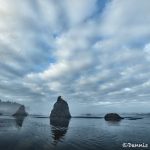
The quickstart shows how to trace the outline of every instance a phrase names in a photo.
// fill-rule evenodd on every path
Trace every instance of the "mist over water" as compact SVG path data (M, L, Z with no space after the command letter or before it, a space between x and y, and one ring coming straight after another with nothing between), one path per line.
M122 143L133 143L137 144L144 143L150 145L150 132L149 128L150 122L150 116L146 115L136 115L136 116L132 114L131 116L137 117L141 117L142 119L133 120L125 119L119 122L107 122L102 118L97 119L91 118L93 119L81 118L73 118L69 121L64 123L58 124L51 122L49 118L35 117L28 116L28 117L22 119L22 120L11 117L0 117L0 149L5 150L47 150L51 149L60 150L64 150L68 149L75 150L97 150L99 149L104 150L108 150L112 149L114 150L118 150L122 149ZM148 149L147 147L143 149Z

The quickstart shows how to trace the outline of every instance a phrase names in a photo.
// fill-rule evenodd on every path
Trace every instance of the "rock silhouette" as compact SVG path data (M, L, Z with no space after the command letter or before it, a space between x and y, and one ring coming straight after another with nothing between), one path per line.
M71 117L70 110L69 112L69 107L66 101L61 98L61 96L59 96L56 103L55 103L50 115L51 120L52 119L56 119L54 120L59 119L70 119Z
M50 121L52 133L54 141L53 140L53 145L55 145L61 140L62 140L66 133L68 129L69 122L71 117L71 115L69 111L69 107L66 101L61 98L61 96L59 96L56 103L54 105L50 115Z
M25 106L23 105L21 105L17 111L12 115L16 117L21 116L27 116L27 112L25 110Z
M106 114L104 118L105 118L106 121L120 121L121 119L125 119L123 118L116 113L109 113L107 114Z

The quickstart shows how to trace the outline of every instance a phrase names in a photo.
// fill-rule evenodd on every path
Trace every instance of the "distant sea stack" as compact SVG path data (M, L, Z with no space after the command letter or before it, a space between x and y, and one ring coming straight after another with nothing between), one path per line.
M105 118L106 121L120 121L121 119L125 119L124 118L120 116L116 113L109 113L107 114L106 114L104 118Z
M70 110L69 112L69 107L67 102L60 97L62 96L59 96L56 103L55 103L51 112L50 117L52 119L70 119L71 117Z
M18 110L12 115L16 117L23 116L27 116L27 112L25 111L25 107L26 106L22 105L18 108Z

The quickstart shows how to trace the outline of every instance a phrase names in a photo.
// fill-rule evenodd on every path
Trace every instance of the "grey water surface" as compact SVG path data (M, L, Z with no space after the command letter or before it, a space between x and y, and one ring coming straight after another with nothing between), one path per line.
M51 123L49 118L45 117L33 117L29 116L25 118L17 118L6 116L0 116L0 150L54 150L52 149L59 150L111 150L134 149L140 149L138 150L146 149L150 149L150 147L146 148L123 148L122 145L124 143L133 143L137 144L144 143L150 145L150 115L129 115L124 119L119 122L108 122L101 118L83 118L85 117L77 118L73 118L69 121L62 124L55 124Z

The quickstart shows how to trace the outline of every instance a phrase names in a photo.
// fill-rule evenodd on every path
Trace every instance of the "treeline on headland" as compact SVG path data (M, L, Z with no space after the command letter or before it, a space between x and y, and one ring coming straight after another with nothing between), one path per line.
M1 98L0 101L0 105L1 103L5 104L9 104L22 105L14 101L9 101L11 100L3 101Z
M25 106L16 102L10 101L2 101L0 98L0 115L11 115L15 116L13 115L18 116L27 116L27 114L25 110Z

